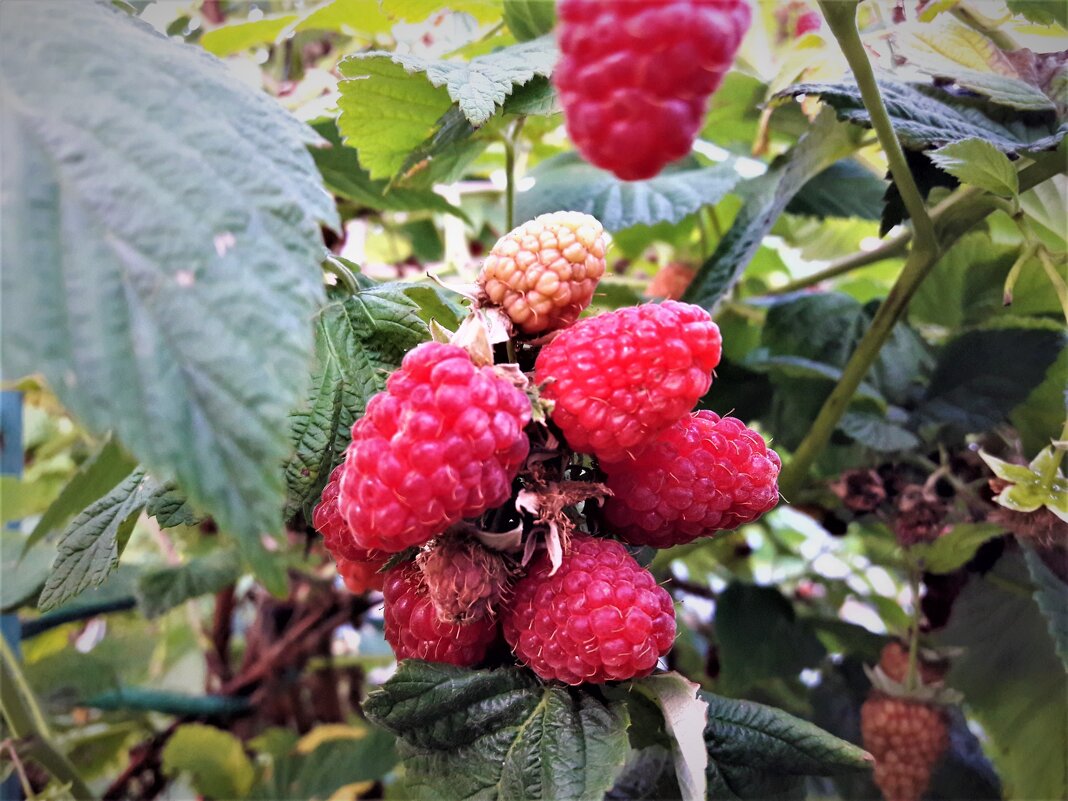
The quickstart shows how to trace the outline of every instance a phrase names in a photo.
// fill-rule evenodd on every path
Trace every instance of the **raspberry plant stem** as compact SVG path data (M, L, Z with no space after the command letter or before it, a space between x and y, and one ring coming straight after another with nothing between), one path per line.
M911 593L912 611L909 635L909 642L908 665L905 684L906 690L911 692L916 689L917 679L919 631L921 614L920 587L922 575L920 569L911 556L907 554L909 562L909 576Z
M888 164L915 231L914 249L937 252L938 243L933 224L911 172L885 106L856 25L856 2L837 0L819 0L820 8L854 75L873 127L887 158Z
M802 442L780 476L780 491L787 500L799 489L813 463L827 444L837 424L911 298L930 270L938 262L938 250L913 247L903 269L845 367L840 380L831 392ZM938 223L942 249L946 249L967 231L997 209L996 198L969 187L958 190L939 206L935 219ZM1020 191L1025 191L1066 170L1063 155L1059 151L1043 155L1019 173Z

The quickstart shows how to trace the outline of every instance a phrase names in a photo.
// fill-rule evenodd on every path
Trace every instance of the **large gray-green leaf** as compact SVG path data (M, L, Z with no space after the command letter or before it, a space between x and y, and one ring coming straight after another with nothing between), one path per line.
M182 565L162 567L145 571L139 576L137 596L142 612L149 618L156 617L188 600L209 593L214 593L235 582L240 577L241 561L236 552L230 549L218 549L206 555L192 559Z
M805 776L831 776L870 770L874 763L872 757L860 748L836 737L809 722L772 707L703 692L699 695L708 705L708 721L704 731L704 737L709 756L708 773L709 797L731 799L765 799L779 797L804 798L800 779Z
M1062 758L1042 758L1038 755L1068 753L1068 683L1063 662L1058 658L1046 621L1032 596L1029 573L1018 552L1004 555L985 576L973 575L954 603L952 615L946 628L939 632L938 645L960 647L946 683L964 694L966 707L982 726L987 739L984 746L1014 798L1043 799L1064 798L1068 793L1068 768Z
M371 719L399 736L398 747L406 767L406 789L413 797L429 799L452 798L521 801L559 799L600 801L622 770L628 753L627 727L629 718L623 701L605 701L587 690L543 685L528 672L515 669L476 671L407 659L400 664L397 674L368 697L363 709Z
M947 427L958 435L987 430L1003 422L1017 405L1025 400L1034 388L1038 386L1068 341L1063 332L1052 328L1001 327L968 331L948 343L942 350L924 398L916 413L921 424Z
M58 554L38 601L39 609L48 610L73 597L89 587L101 584L116 565L136 520L156 486L155 482L145 474L142 468L136 468L117 486L78 515L58 540Z
M285 419L304 391L313 344L311 319L322 296L320 222L334 223L335 212L305 146L317 137L266 96L245 87L218 60L198 49L169 40L110 4L67 3L60 15L47 3L20 3L4 9L5 46L0 54L3 99L3 358L5 376L42 372L65 404L93 430L112 430L136 458L162 480L176 479L193 502L239 538L250 558L260 558L260 534L280 530L283 486L279 465L287 451Z
M525 221L544 213L562 210L580 211L593 215L610 231L617 231L638 224L651 225L661 222L675 223L704 206L718 203L738 182L739 178L732 161L705 168L690 160L673 165L652 179L641 181L621 181L610 173L587 163L577 153L569 152L553 157L538 165L531 173L535 183L532 188L518 195L516 203L517 221Z
M292 416L289 429L294 451L285 468L287 492L286 517L291 517L303 511L310 520L310 507L315 503L331 469L340 461L349 442L351 426L363 412L370 397L383 389L389 372L397 367L406 352L429 337L429 329L419 315L419 305L402 292L399 285L384 285L361 291L349 298L328 303L320 313L316 330L316 362L310 394L304 406Z
M802 669L815 666L826 652L809 623L797 617L793 606L777 589L734 582L719 596L715 616L723 687L740 692L768 679L795 679Z
M769 231L794 196L811 180L840 159L850 155L856 148L856 134L843 125L836 123L832 113L826 112L819 116L813 126L783 160L764 175L744 185L744 204L731 227L705 262L684 295L684 300L712 309L731 289L743 273Z
M1039 553L1027 547L1024 552L1026 562L1030 575L1035 585L1034 598L1048 622L1049 630L1054 642L1057 653L1068 670L1068 605L1064 602L1068 594L1068 585L1052 571ZM1050 551L1051 558L1057 559L1056 551Z
M786 211L792 214L826 217L857 218L871 220L880 219L887 182L854 159L841 159L809 180L787 205Z
M1006 154L1017 155L1053 149L1068 131L1068 124L1058 122L1055 114L1023 116L1017 113L992 115L973 102L955 97L950 92L933 86L881 81L879 87L893 126L904 147L917 150L927 150L970 139L981 139ZM870 128L870 119L856 84L837 84L801 84L790 87L783 95L817 96L834 108L840 119Z

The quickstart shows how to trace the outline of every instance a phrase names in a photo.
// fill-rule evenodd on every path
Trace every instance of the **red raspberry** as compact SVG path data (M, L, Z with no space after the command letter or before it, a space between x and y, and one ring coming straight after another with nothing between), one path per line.
M342 475L339 504L357 547L395 552L424 543L464 517L474 517L505 502L511 493L511 483L528 454L529 442L523 431L531 416L530 403L524 393L489 367L476 367L464 349L430 341L413 349L387 381L387 389L370 399L365 416L355 423Z
M574 536L558 571L551 576L552 566L547 554L540 555L514 589L514 597L502 616L505 637L519 659L541 677L573 685L585 682L598 683L647 675L655 668L658 658L670 650L675 634L674 608L670 595L657 585L653 575L637 564L620 543L588 536Z
M517 328L525 334L538 334L571 325L589 304L598 282L604 273L607 241L600 223L592 216L578 212L558 212L542 215L513 230L498 241L484 262L478 280L490 301L502 307Z
M778 454L768 448L761 436L733 417L722 418L710 411L697 411L655 437L636 459L629 457L606 466L607 485L613 494L605 501L605 514L613 533L629 543L666 548L752 522L778 504L777 479L781 464Z
M351 560L341 557L337 557L337 570L348 590L354 594L360 595L372 590L381 590L384 582L384 574L380 571L389 559L389 555L376 552L367 552L376 555L372 558L367 560Z
M460 623L492 616L508 587L509 572L503 553L485 548L473 539L462 535L448 534L436 540L418 555L417 562L428 590L428 594L439 618L444 622Z
M568 133L584 158L628 181L655 176L666 163L687 155L704 121L708 100L729 69L750 22L751 12L744 0L561 0L558 7L560 60L552 75L562 103Z
M662 304L626 308L587 319L562 332L539 353L536 362L536 382L545 385L542 395L555 403L552 417L573 450L597 455L602 461L617 461L639 451L646 441L684 416L711 386L711 372L720 361L721 341L719 330L706 311L693 305L669 301Z
M875 759L874 779L887 801L920 801L928 786L933 768L948 748L948 728L943 710L937 706L910 699L890 697L874 690L861 707L861 729L864 746Z
M473 666L482 660L497 634L497 623L492 617L463 624L443 623L437 616L420 573L414 563L408 563L387 572L383 590L385 637L392 647L398 660L413 658L462 666Z

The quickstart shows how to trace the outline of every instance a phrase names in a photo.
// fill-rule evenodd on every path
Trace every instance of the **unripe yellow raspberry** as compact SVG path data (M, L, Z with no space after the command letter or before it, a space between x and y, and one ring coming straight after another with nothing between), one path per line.
M500 239L485 260L479 276L479 284L490 301L504 310L520 332L530 335L539 334L565 327L573 323L589 304L596 286L605 271L605 252L608 241L601 224L592 216L578 212L556 212L542 215L518 227Z

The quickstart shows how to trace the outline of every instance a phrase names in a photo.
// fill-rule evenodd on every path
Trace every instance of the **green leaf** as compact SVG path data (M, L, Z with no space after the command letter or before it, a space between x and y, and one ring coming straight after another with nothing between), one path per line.
M198 524L202 518L191 506L185 496L172 484L162 486L149 498L146 507L146 513L150 516L155 518L160 527L165 529L180 526L192 526Z
M964 183L969 184L1003 197L1015 197L1019 190L1018 178L1016 170L1006 155L984 140L976 139L967 139L941 147L928 155L935 164Z
M146 617L154 618L190 599L218 591L232 584L240 577L241 561L237 553L229 549L218 549L204 556L192 559L185 564L147 570L140 575L138 586L138 600L140 608Z
M802 669L815 666L826 652L809 623L797 618L793 606L777 589L732 582L719 597L715 614L715 626L718 639L722 686L734 692L740 692L768 679L796 678Z
M389 17L411 22L420 22L433 14L441 11L443 5L437 0L380 0L383 10ZM448 7L452 12L471 14L479 23L498 22L502 13L502 0L450 0Z
M1068 124L1060 124L1050 114L1024 118L1019 114L992 116L976 103L956 97L948 91L934 86L880 81L879 87L893 126L904 147L916 150L928 150L971 139L984 140L1001 152L1010 155L1022 155L1055 148L1068 131ZM839 119L870 128L871 122L857 86L853 84L801 84L793 86L780 95L816 95L835 109Z
M600 801L622 769L628 752L626 705L620 701L604 701L588 690L541 685L529 672L513 669L475 671L439 664L404 659L393 677L369 696L363 708L370 719L399 736L398 746L406 768L406 789L413 798L439 799L444 797L512 801L535 799L586 799Z
M326 119L314 123L312 127L329 143L330 147L316 147L311 149L311 153L328 189L336 195L378 211L429 211L447 213L466 219L464 212L430 189L417 189L402 187L389 187L386 180L373 180L360 163L357 151L342 144L340 135L334 120Z
M204 32L199 39L199 44L214 55L222 57L260 46L273 44L296 32L307 30L327 30L370 39L375 34L388 32L393 25L379 7L377 0L331 0L300 14L287 14L265 17L258 20L234 22Z
M1012 13L1022 15L1029 21L1041 25L1047 25L1058 24L1063 27L1068 27L1068 8L1056 0L1007 0L1007 6Z
M939 354L933 375L917 414L921 424L946 425L952 432L963 434L988 430L1002 423L1016 406L1023 401L1042 380L1064 346L1065 338L1062 332L1037 328L999 328L969 331L950 341Z
M699 686L676 673L646 677L635 682L632 688L649 696L662 712L666 731L671 738L676 777L680 788L682 801L700 801L706 797L707 781L708 754L702 744L702 733L705 728L708 715L707 705L698 692Z
M1056 107L1054 101L1037 87L1019 78L987 72L971 70L956 70L948 75L960 87L987 98L995 104L1026 112L1053 112Z
M1010 419L1020 435L1024 453L1032 453L1040 450L1063 425L1065 414L1065 387L1068 387L1068 347L1061 351L1054 363L1047 372L1045 378L1023 403L1019 404L1010 415Z
M1068 670L1068 606L1064 602L1068 592L1068 587L1048 566L1040 553L1031 548L1024 548L1024 555L1028 570L1035 587L1034 600L1047 620L1050 634L1054 641L1056 652Z
M963 237L942 255L921 285L909 306L909 319L915 324L924 323L937 325L951 330L982 323L992 318L1007 315L1059 315L1060 309L1055 296L1050 290L1048 279L1037 260L1024 264L1014 290L1012 306L1005 308L1003 302L1003 291L1006 278L1019 253L1019 248L996 244L987 232L976 232Z
M14 6L4 19L8 45L0 56L0 71L11 111L3 116L2 298L4 371L7 377L42 372L65 405L93 431L111 430L136 459L162 481L176 480L193 503L239 539L251 560L262 551L260 535L280 531L283 484L278 465L287 453L285 418L303 393L313 344L310 320L322 297L320 223L335 224L336 214L305 146L316 136L264 94L244 87L211 55L160 36L146 24L104 4L76 3L59 18L39 3Z
M960 647L961 651L953 660L947 684L964 694L968 710L982 726L987 739L983 749L991 756L1013 798L1063 798L1068 792L1068 773L1063 760L1036 758L1036 754L1068 754L1068 694L1065 682L1065 667L1056 654L1047 623L1033 597L1028 572L1019 553L1003 555L990 572L981 577L974 574L954 603L952 617L937 639L940 646Z
M25 547L25 537L7 527L0 529L0 612L6 613L23 605L32 603L49 575L56 553L54 546L46 542L26 552Z
M345 59L338 65L341 72L338 127L345 144L358 150L360 162L372 179L390 178L403 167L410 152L419 146L432 135L439 120L452 105L447 90L432 86L422 75L412 75L385 55L372 58Z
M58 555L38 601L39 609L46 611L73 597L89 587L100 585L117 564L138 516L156 487L155 481L145 475L143 469L137 468L113 489L78 515L61 535L57 545Z
M109 436L97 452L87 459L63 489L59 496L41 517L23 546L23 556L35 545L118 484L137 466L113 437Z
M675 223L704 206L715 204L734 188L740 179L731 161L709 167L700 167L692 158L673 165L652 179L641 181L621 181L610 173L587 163L577 153L569 152L547 159L529 173L534 180L533 188L519 194L516 201L516 221L526 221L544 213L562 210L580 211L593 215L610 231L618 231L637 224L652 225L662 222Z
M331 0L308 10L299 20L294 27L295 31L310 30L323 30L339 32L351 36L361 36L368 39L377 34L390 32L393 24L380 7L378 0Z
M472 125L478 127L487 122L516 87L527 83L537 76L548 78L558 56L553 37L545 35L535 40L519 43L473 59L468 62L433 61L414 56L397 54L370 53L365 57L387 56L411 73L422 73L434 87L444 87L465 117Z
M504 0L503 7L503 17L506 25L518 41L528 41L552 32L556 20L555 3L551 0Z
M1005 533L1003 526L987 523L961 523L954 526L932 543L922 543L912 546L911 553L918 559L922 560L923 567L926 572L937 574L944 574L954 572L972 559L982 544Z
M845 413L838 424L840 430L856 441L875 451L886 453L909 450L919 445L919 438L910 431L889 421L883 417L865 412L850 411Z
M281 33L292 26L299 19L297 14L284 14L286 15L269 16L253 21L242 21L228 24L204 32L198 42L205 50L220 57L229 55L262 45L273 43Z
M731 227L717 246L715 251L702 266L682 299L712 310L730 290L743 273L767 234L791 200L805 184L840 159L849 155L856 149L854 133L846 127L835 124L832 113L820 114L809 132L804 135L786 157L766 174L746 183L744 193L744 204Z
M708 703L708 722L703 734L709 756L708 777L710 798L765 799L781 796L803 797L800 779L805 776L832 776L869 770L873 767L873 758L861 749L824 731L813 724L778 709L747 701L727 698L701 691L700 696Z
M419 306L396 285L381 285L358 293L350 298L331 302L320 312L316 330L316 358L311 391L305 405L291 416L290 433L293 449L285 468L287 492L286 517L291 518L301 511L308 518L329 473L341 460L351 439L351 426L363 413L369 399L384 388L387 375L399 365L405 353L429 337L429 329L419 314Z
M879 220L882 214L883 198L887 188L887 182L853 159L841 159L809 180L787 205L785 210L789 213L823 218L834 217Z
M244 798L251 788L255 775L253 765L245 753L241 741L228 732L207 725L191 723L180 725L167 742L162 753L162 766L164 773L172 777L181 774L189 774L192 786L198 793L218 799Z

